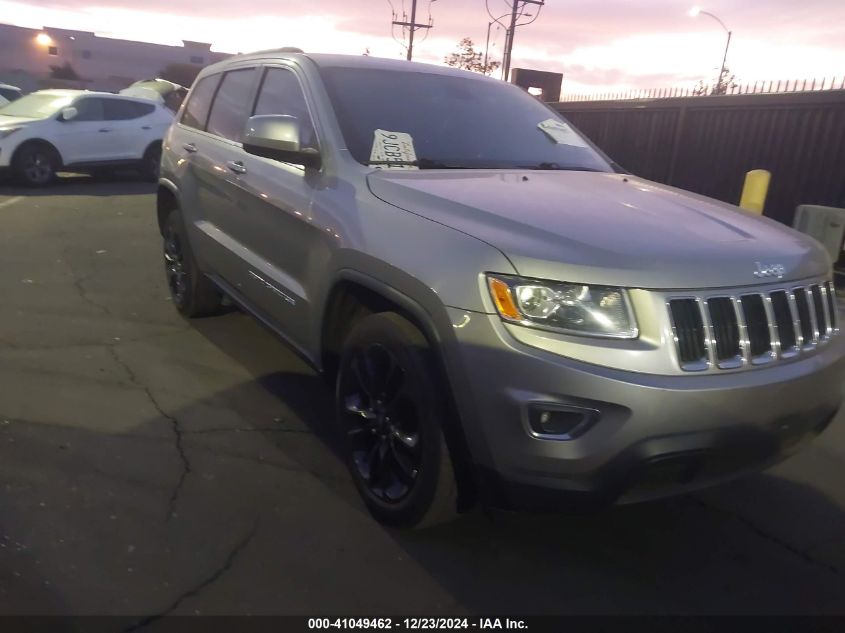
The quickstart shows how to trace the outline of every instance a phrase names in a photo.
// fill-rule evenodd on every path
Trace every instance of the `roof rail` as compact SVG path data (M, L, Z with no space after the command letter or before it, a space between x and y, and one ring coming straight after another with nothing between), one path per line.
M304 53L304 50L297 47L280 47L282 48L269 49L257 51L248 54L256 54L279 53Z

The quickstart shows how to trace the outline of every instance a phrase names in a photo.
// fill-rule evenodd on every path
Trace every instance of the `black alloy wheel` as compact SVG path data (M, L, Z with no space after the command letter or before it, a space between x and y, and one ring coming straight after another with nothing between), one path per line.
M385 503L395 503L407 497L416 482L422 462L418 414L413 397L407 392L407 374L389 349L377 343L355 352L351 360L351 380L342 404L347 425L346 431L350 441L354 466L370 492Z
M412 323L397 313L387 312L366 316L355 325L344 343L337 378L336 404L338 425L346 459L354 482L371 513L382 523L404 527L423 527L448 520L457 513L457 489L450 454L443 433L443 426L448 423L442 389L427 340Z
M177 307L184 306L188 291L188 282L181 236L168 223L164 237L164 259L166 278L171 296Z
M206 277L198 267L188 240L184 222L180 211L176 209L170 212L162 228L163 238L163 257L167 284L174 305L182 315L190 318L215 315L222 312L222 295L215 285Z

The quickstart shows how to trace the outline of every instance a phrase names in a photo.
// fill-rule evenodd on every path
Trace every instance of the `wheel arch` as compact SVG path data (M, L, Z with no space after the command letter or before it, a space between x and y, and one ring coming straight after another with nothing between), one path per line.
M157 221L159 230L162 235L164 234L164 224L169 213L174 210L179 208L178 190L174 184L165 179L160 179L156 196Z
M28 146L37 145L44 146L50 149L58 159L58 167L62 167L64 164L64 160L62 155L58 148L52 143L40 137L36 137L21 142L13 151L10 161L10 165L14 164L15 159L24 148Z
M163 139L158 139L149 143L144 150L143 156L147 156L150 150L157 148L161 151L163 144Z
M419 302L397 289L358 271L343 270L328 293L321 323L320 356L323 372L330 384L334 384L340 352L346 337L359 320L371 314L382 312L395 312L407 319L423 334L433 354L433 359L438 378L445 392L445 400L453 423L443 430L452 459L459 492L459 507L463 510L472 506L478 500L478 487L473 456L455 395L446 358L443 352L443 338L433 316Z

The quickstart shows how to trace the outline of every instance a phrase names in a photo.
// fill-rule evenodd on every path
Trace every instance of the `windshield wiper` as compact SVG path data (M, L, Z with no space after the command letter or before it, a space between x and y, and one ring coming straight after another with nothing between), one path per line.
M520 165L518 169L541 170L579 171L597 172L601 172L604 170L583 166L563 166L555 162L542 162L534 165Z
M396 166L414 166L423 169L468 169L469 167L462 165L434 160L426 158L420 158L414 161L369 161L366 165L371 166L391 165Z

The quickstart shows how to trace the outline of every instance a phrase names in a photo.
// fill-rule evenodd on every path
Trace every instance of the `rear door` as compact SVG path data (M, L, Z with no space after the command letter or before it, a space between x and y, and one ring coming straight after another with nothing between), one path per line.
M118 98L110 98L105 100L105 118L107 127L111 128L110 137L115 158L119 160L140 159L151 142L156 138L162 138L162 132L153 129L159 125L153 120L153 115L156 109L156 103L148 103Z

